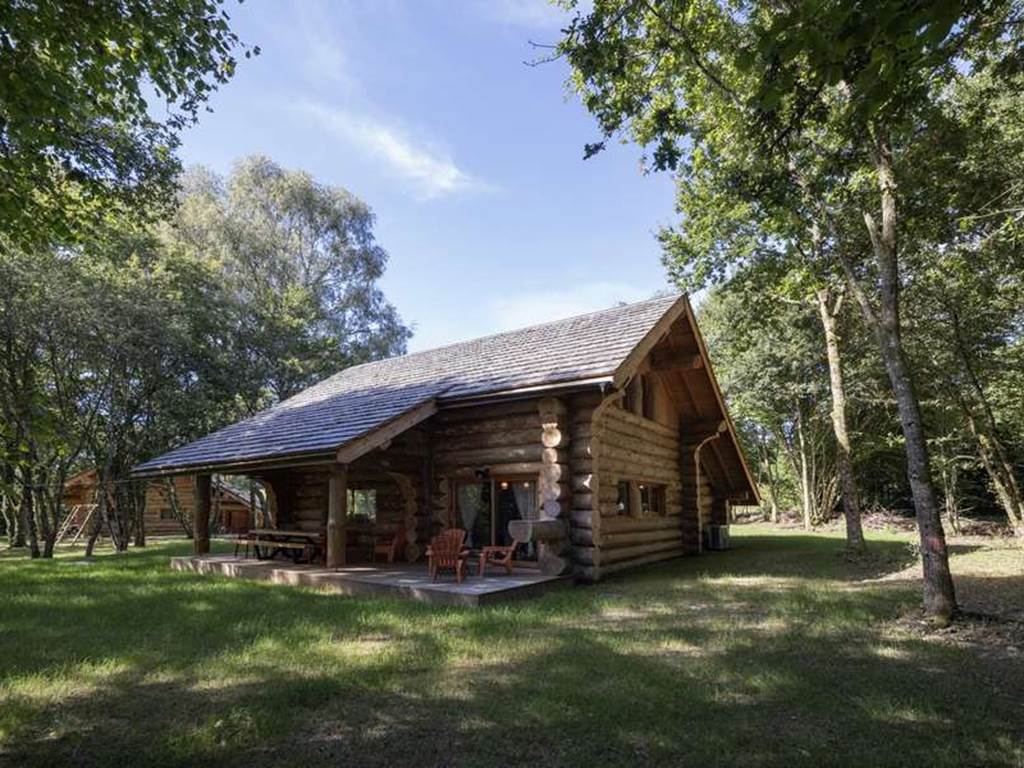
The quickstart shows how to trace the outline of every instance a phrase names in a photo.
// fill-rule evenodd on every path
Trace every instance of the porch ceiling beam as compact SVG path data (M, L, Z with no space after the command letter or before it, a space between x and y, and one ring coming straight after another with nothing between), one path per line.
M375 430L344 445L336 452L336 461L343 464L349 463L369 452L390 443L397 436L420 423L436 413L438 409L435 400L430 400L403 413Z
M654 351L650 358L651 371L663 371L676 370L683 371L700 369L704 367L703 357L697 352L678 349L667 349Z

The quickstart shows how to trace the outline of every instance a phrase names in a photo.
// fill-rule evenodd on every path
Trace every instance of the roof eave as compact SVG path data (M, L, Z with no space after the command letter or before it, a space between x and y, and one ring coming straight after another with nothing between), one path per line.
M308 452L274 455L245 460L227 460L220 462L212 462L155 467L142 469L134 469L128 473L130 477L138 479L168 477L177 475L216 472L224 474L245 474L290 466L334 463L335 448L327 451Z

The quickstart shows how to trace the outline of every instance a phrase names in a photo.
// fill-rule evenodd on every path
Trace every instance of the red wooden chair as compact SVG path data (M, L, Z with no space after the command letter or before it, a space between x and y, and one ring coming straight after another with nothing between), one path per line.
M391 533L379 533L374 536L374 544L373 549L372 562L376 562L378 554L385 557L387 564L393 564L400 554L405 542L404 530L400 528L396 531Z
M458 584L464 580L466 562L469 552L462 547L466 536L466 531L461 529L453 528L448 529L433 537L427 549L428 563L428 571L432 581L436 581L439 570L444 569L453 569Z
M507 574L511 576L513 568L513 556L515 551L521 543L514 539L511 544L506 546L496 545L484 547L480 554L479 569L479 575L484 577L486 570L486 566L489 565L505 568Z

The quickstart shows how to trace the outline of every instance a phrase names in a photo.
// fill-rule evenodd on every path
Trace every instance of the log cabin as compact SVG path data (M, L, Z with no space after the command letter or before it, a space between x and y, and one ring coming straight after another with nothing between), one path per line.
M261 413L137 466L133 471L139 477L194 476L196 530L204 530L211 473L245 474L264 484L269 513L279 526L324 534L327 567L340 567L360 555L357 543L368 532L390 531L402 536L405 559L419 561L431 536L448 527L464 528L470 548L516 542L516 559L552 574L571 574L591 582L622 569L700 552L720 541L729 521L729 504L757 504L757 493L687 297L668 296L348 368ZM208 540L195 537L196 554L208 552Z
M191 476L180 475L168 478L154 479L146 483L143 514L143 525L146 535L159 536L181 536L186 532L172 506L170 494L172 484L180 516L190 519L194 516L193 504L195 483ZM211 508L219 533L233 533L247 531L254 523L254 511L261 508L259 496L251 500L245 491L232 485L222 478L217 478L211 487ZM90 513L97 503L98 480L96 469L85 469L70 477L64 484L63 505L72 528L80 528L88 522Z

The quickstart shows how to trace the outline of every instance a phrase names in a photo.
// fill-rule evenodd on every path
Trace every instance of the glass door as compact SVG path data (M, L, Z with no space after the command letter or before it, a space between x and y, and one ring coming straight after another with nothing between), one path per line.
M494 480L495 514L495 543L506 546L512 543L508 531L508 522L515 520L536 520L538 511L536 482L530 479L509 479ZM516 559L536 559L535 545L530 542L520 547L516 553Z
M536 480L521 478L498 478L477 482L459 483L456 488L456 524L467 531L466 546L475 550L490 545L508 546L512 540L508 533L508 523L514 520L532 520L538 518L538 505ZM520 547L516 554L516 559L536 559L535 544L529 543Z
M458 524L467 532L466 547L477 549L493 543L492 481L472 483L460 483L456 490L456 516Z

